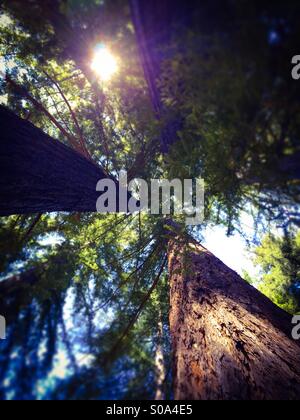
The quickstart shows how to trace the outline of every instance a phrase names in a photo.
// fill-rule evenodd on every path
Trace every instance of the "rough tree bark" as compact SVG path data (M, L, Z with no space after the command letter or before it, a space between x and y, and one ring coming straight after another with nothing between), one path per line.
M300 346L290 338L292 325L290 316L275 306L265 297L247 283L204 248L190 239L195 251L189 253L191 266L189 275L182 274L186 259L182 252L184 246L178 236L170 241L168 258L169 262L171 308L170 321L174 355L174 382L176 399L218 399L300 399ZM158 52L167 46L172 30L177 23L184 24L181 17L189 16L193 7L192 2L190 12L185 11L183 1L131 0L131 6L140 54L154 109L160 118L163 111L156 83L162 59ZM172 126L161 135L162 150L167 154L169 145L176 141L176 130ZM291 168L296 176L299 165L299 161Z
M95 212L97 199L100 195L96 191L97 182L101 179L108 177L101 168L76 152L48 136L29 122L20 118L0 105L0 124L1 128L0 139L0 216L7 216L15 214L26 214L65 211L72 212Z
M300 399L300 348L299 343L291 339L292 324L290 316L275 305L198 243L191 239L185 252L185 245L180 237L173 237L169 244L169 264L171 297L170 325L173 344L175 399L186 400L293 400Z

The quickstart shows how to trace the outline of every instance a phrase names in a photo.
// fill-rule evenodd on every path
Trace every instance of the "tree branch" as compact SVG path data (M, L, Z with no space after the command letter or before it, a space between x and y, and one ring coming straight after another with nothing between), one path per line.
M75 125L82 150L84 150L86 156L90 156L91 159L91 157L86 146L86 142L84 138L83 133L76 116L69 102L59 84L59 83L44 70L43 71L43 72L50 81L54 84L64 101L69 110L70 114Z
M34 107L45 115L56 127L68 141L71 147L79 153L84 156L90 159L90 155L87 156L85 152L75 138L66 131L65 129L42 104L38 101L22 86L18 84L6 73L5 79L19 94L31 102Z
M134 315L123 333L120 338L117 342L113 347L109 353L111 355L115 354L116 351L120 346L122 342L126 337L139 318L140 315L152 294L156 288L164 269L167 262L167 256L166 256L160 269L160 270L153 283L147 294L141 303L139 307Z

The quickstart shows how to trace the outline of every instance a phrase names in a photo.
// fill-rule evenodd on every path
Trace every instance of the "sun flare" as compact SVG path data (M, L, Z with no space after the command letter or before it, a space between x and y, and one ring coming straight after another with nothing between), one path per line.
M95 51L95 53L91 64L91 68L103 82L109 81L118 70L118 64L116 59L110 51L105 47L101 47Z

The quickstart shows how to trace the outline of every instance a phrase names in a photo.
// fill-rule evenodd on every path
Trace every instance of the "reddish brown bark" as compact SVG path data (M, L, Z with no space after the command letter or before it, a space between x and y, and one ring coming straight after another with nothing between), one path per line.
M181 238L173 238L169 245L169 264L171 295L170 323L174 355L174 365L175 399L226 400L300 399L300 347L298 342L292 340L291 335L292 327L291 316L281 310L203 247L194 241L190 241L187 257L183 254L184 246Z

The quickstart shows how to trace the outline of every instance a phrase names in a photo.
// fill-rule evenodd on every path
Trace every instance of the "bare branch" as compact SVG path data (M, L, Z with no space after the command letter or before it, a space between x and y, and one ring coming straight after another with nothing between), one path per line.
M68 141L72 148L82 155L90 159L90 155L87 156L85 152L75 138L66 131L65 129L42 104L38 101L22 86L18 84L6 74L5 78L8 83L21 95L29 101L31 102L34 107L45 115L55 126L62 134Z
M82 148L85 152L86 156L90 156L86 146L86 142L84 138L83 133L76 116L69 102L60 86L58 82L44 70L43 71L43 72L50 81L54 84L64 101L69 110L70 113L73 121L75 125L80 143L80 144Z

